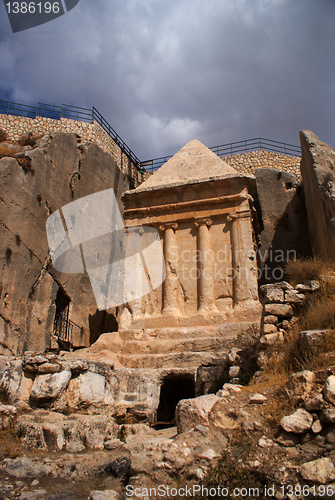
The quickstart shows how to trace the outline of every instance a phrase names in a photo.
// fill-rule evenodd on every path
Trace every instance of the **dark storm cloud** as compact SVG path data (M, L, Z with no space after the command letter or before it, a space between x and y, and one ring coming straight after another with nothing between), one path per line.
M192 138L197 138L209 146L259 136L298 144L298 131L303 128L310 128L323 140L335 145L334 107L335 87L334 58L335 36L333 28L335 6L332 0L184 0L157 0L81 0L75 10L47 25L12 35L2 6L0 49L1 73L0 92L13 100L30 103L41 101L58 104L67 103L98 108L115 129L141 159L173 153Z

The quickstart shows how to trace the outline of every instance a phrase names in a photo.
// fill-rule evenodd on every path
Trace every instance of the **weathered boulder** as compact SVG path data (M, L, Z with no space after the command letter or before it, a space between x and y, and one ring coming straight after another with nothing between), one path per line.
M263 331L265 335L267 335L276 334L278 331L277 327L273 324L271 324L265 323L263 327Z
M302 464L300 468L300 473L303 479L320 484L325 484L335 479L335 468L330 458L326 457L327 458L322 458L309 462Z
M299 304L303 304L306 298L304 294L299 292L295 290L289 290L285 292L285 302L291 304L295 304L295 305Z
M312 425L311 428L312 432L316 434L320 433L322 430L322 425L320 421L321 420L315 420Z
M231 365L237 365L239 364L241 359L240 356L242 350L238 348L234 348L230 350L228 354L228 360Z
M310 412L321 410L324 407L325 403L322 394L318 394L311 399L306 401L304 405L305 409Z
M264 317L264 324L271 324L276 325L278 322L278 317L273 315L268 315Z
M311 280L309 281L305 281L307 282L297 284L295 288L296 288L297 291L305 293L308 293L319 290L321 285L320 282L317 280Z
M308 352L308 351L312 352L317 350L325 341L326 337L329 332L328 330L304 330L299 333L299 343L302 349Z
M267 400L267 398L262 394L256 393L251 396L249 400L249 404L264 404Z
M263 229L260 236L261 244L260 254L261 280L265 282L281 279L282 275L278 269L290 255L298 254L303 255L309 253L309 245L306 210L304 203L304 195L298 180L294 175L284 171L266 168L256 168L255 173L257 188L262 214Z
M330 375L326 380L325 382L323 396L324 394L324 399L330 403L330 404L335 405L335 377L334 375Z
M313 421L312 415L305 410L301 409L297 409L293 414L283 417L280 423L283 429L287 432L302 433L307 432L311 428Z
M314 252L330 260L335 260L335 179L334 175L335 163L335 150L320 140L313 132L306 130L300 131L300 137L302 154L301 163L301 170L305 194L307 214L308 216L308 228L311 242Z
M210 434L217 435L222 435L227 431L231 431L241 426L242 420L236 414L232 415L227 408L226 400L224 399L215 403L211 409L208 414L209 430Z
M38 449L52 451L58 451L65 450L71 453L77 453L84 450L85 448L103 450L106 442L116 438L118 433L119 428L113 420L106 415L87 415L83 414L71 415L67 417L57 412L38 410L34 414L28 415L20 415L17 419L15 425L17 430L21 436L20 440L23 446L30 449Z
M292 306L288 304L284 304L268 303L269 304L265 304L264 309L265 314L268 315L272 315L280 317L292 317L293 315L293 310Z
M232 378L238 377L240 373L241 369L239 366L231 366L229 369L229 377Z
M0 404L0 414L8 416L14 416L17 412L17 410L15 406L10 405L6 405Z
M332 409L326 408L321 410L319 415L322 423L330 424L335 423L335 409Z
M241 392L242 385L230 383L225 383L222 388L215 394L221 398L224 398L229 396L235 393Z
M182 400L177 404L176 411L176 421L178 433L186 432L199 424L208 426L208 413L219 399L216 395L211 394L202 396L192 399Z
M263 291L265 303L269 303L273 302L282 303L284 302L284 292L282 288L278 286L279 287L271 287L263 288L264 291Z
M12 403L17 403L20 398L19 397L20 386L22 377L22 360L20 359L3 356L0 356L0 399L5 402Z
M290 376L286 386L287 393L294 402L299 402L305 400L312 390L315 377L314 372L307 370L295 373Z
M276 442L285 447L293 447L299 444L300 441L298 436L295 434L291 432L281 431L277 438L276 437Z
M282 332L278 332L276 327L275 326L275 331L272 333L268 333L262 336L259 340L259 342L260 348L265 349L271 346L276 344L280 344L284 342L284 337ZM273 326L271 325L264 325L264 331L266 330L265 327L268 326Z
M12 427L16 417L17 411L16 407L11 405L4 405L0 404L0 429L5 429L11 427Z
M54 469L54 465L53 462L49 463L40 462L37 458L19 457L14 459L7 458L3 460L4 469L6 473L17 478L33 477L33 478L51 475Z
M105 490L101 491L99 490L95 490L91 492L88 498L88 500L118 500L120 497L118 493L116 491L112 490Z
M42 400L46 400L55 399L68 385L71 378L71 371L65 370L59 373L44 375L39 375L36 377L30 392L30 398L37 401Z
M258 442L258 446L262 448L269 448L273 446L274 444L274 442L270 439L265 436L264 436L260 438Z

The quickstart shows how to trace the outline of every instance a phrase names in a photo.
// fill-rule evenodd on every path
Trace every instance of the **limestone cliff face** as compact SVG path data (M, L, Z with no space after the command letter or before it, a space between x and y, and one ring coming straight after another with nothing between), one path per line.
M263 226L259 238L259 278L262 284L280 279L281 273L280 266L284 265L287 260L299 257L305 257L311 255L303 187L297 178L289 172L271 168L256 168L255 173L258 196L261 210L261 221Z
M335 188L334 184L335 178L335 151L328 145L319 140L317 136L311 131L305 130L300 132L301 147L302 151L301 169L305 193L308 222L310 237L314 252L327 259L335 260Z
M1 229L0 248L0 354L20 354L26 350L43 350L50 346L56 307L55 301L60 296L69 301L70 319L83 330L78 329L74 332L76 345L86 345L104 330L103 324L109 317L106 312L98 312L87 274L66 274L55 271L51 265L46 232L46 221L49 215L64 205L84 196L113 187L122 212L121 194L129 188L129 183L111 156L89 141L82 143L76 134L58 133L41 138L33 148L26 147L14 158L5 157L0 160L0 225ZM108 332L113 327L108 324Z

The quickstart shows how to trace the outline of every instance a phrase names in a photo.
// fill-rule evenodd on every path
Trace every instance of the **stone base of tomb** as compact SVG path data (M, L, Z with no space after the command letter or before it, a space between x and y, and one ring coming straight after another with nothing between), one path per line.
M261 305L257 300L223 313L207 314L199 312L192 317L165 315L143 318L132 322L131 327L126 329L121 327L118 332L107 333L100 336L98 340L89 348L84 350L86 356L96 360L106 358L113 361L115 367L156 369L161 368L181 368L188 367L197 368L210 356L225 351L231 342L244 332L259 330L261 315Z
M237 337L260 331L260 321L236 321L193 327L175 327L135 329L103 334L90 348L80 351L80 356L91 361L114 364L114 378L118 385L117 395L114 404L121 415L143 413L151 423L168 420L164 411L170 412L169 401L177 395L181 399L218 391L227 380L228 370L228 354L235 345Z

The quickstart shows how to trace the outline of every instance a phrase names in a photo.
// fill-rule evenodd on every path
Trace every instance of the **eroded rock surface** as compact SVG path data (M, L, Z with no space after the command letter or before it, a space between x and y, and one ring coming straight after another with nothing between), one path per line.
M129 183L117 166L113 158L91 142L80 143L80 138L74 134L57 133L40 138L34 146L23 152L26 159L25 168L14 158L5 157L0 160L0 175L1 193L0 214L2 236L0 243L0 267L2 271L0 278L0 353L8 355L20 355L26 350L43 350L51 346L51 337L56 309L55 303L59 290L71 300L71 320L79 327L73 329L73 345L89 345L102 331L112 331L108 314L102 314L98 311L87 274L64 274L54 270L50 262L46 230L46 221L49 215L73 200L113 187L122 212L121 194L129 187Z
M335 152L333 148L323 142L312 132L308 130L302 130L300 134L301 147L302 151L301 170L303 180L308 218L308 227L311 241L314 252L326 258L334 261L335 257L335 195L334 182Z

